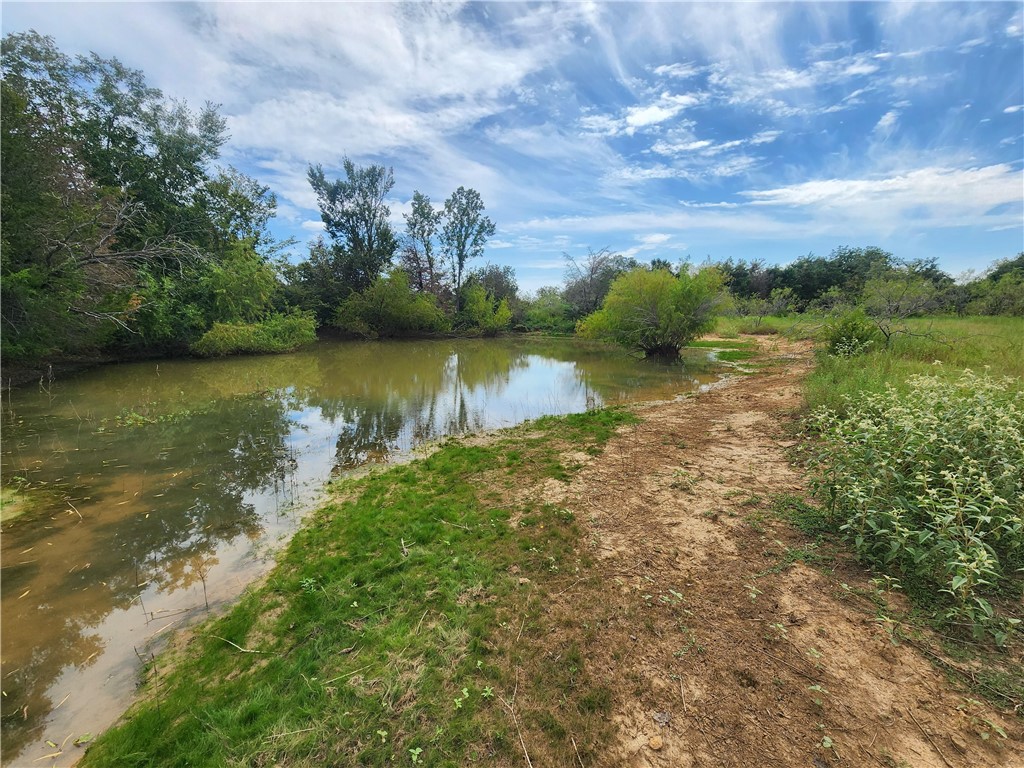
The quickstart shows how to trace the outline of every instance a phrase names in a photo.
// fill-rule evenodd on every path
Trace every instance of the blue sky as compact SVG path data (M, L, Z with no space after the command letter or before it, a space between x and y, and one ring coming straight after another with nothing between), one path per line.
M606 246L639 259L758 259L783 264L810 252L823 256L839 245L878 245L903 258L935 257L953 275L1024 250L1024 3L483 3L443 4L354 3L2 3L4 33L35 28L70 53L96 52L142 70L151 84L194 105L219 102L231 135L222 159L270 186L280 199L276 232L306 241L322 229L305 173L310 162L337 176L344 155L360 164L381 163L395 168L391 212L399 229L414 189L440 204L460 184L478 189L498 229L482 260L515 267L522 289L561 283L565 252L578 256Z

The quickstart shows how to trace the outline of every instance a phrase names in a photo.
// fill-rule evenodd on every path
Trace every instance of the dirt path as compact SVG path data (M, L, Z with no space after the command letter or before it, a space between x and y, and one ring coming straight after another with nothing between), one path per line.
M805 536L771 514L772 501L782 495L806 496L805 481L786 458L793 439L785 433L801 403L801 381L812 365L809 346L775 339L762 341L764 372L679 402L642 407L642 424L622 430L599 458L590 459L572 482L532 491L575 512L584 529L601 585L597 590L580 584L553 598L547 608L550 632L538 651L560 647L573 637L580 641L593 681L612 690L617 743L600 761L607 766L911 766L918 768L1024 766L1021 720L1000 714L957 690L912 645L893 641L879 605L885 597L845 555L823 553ZM831 574L806 565L815 558L829 558Z

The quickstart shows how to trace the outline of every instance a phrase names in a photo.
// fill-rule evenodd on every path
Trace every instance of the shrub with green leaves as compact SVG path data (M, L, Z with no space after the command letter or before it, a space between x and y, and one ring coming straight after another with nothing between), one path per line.
M877 344L880 340L881 336L875 324L861 308L841 315L826 325L824 332L824 339L829 354L844 357L850 357L864 352Z
M940 593L947 606L943 617L954 623L968 623L975 632L990 630L999 642L1019 620L998 616L989 599L997 593L1019 587L1024 568L1024 391L1017 380L965 372L956 381L928 375L909 378L910 390L860 394L857 400L848 399L844 416L825 408L812 415L812 422L821 432L824 444L815 461L821 473L817 487L839 527L863 559L874 566L899 573L910 587Z
M205 357L216 357L237 354L258 354L290 352L316 340L315 319L312 313L293 312L288 314L274 314L259 322L251 323L217 323L190 347L194 354Z

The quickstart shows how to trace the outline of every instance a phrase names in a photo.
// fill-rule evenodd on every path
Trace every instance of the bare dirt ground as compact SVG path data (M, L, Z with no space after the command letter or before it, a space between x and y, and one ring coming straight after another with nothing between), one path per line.
M985 766L1024 766L1021 718L977 701L954 685L912 644L894 637L884 615L906 609L899 596L883 592L841 551L829 553L823 570L805 564L821 554L809 537L771 515L772 500L787 494L807 498L807 482L786 456L795 439L787 431L801 405L801 381L812 365L809 345L772 338L760 341L762 372L680 401L640 407L641 425L622 429L600 457L577 457L584 466L569 483L548 482L543 488L520 490L573 510L583 529L598 578L584 580L551 597L545 609L547 636L538 641L536 652L552 654L578 640L593 684L611 689L615 745L598 757L598 764L612 766L912 766L916 768L977 768Z

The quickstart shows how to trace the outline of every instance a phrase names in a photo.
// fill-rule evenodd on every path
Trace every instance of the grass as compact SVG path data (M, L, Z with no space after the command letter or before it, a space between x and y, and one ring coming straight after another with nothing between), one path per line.
M806 391L807 405L812 409L823 406L842 411L846 398L856 398L860 393L881 391L887 386L905 390L908 377L917 374L940 374L956 377L965 369L981 371L988 367L992 375L1024 378L1024 318L998 317L937 317L913 319L908 326L914 336L902 335L895 337L890 349L875 349L864 354L846 358L820 354L816 369L807 380Z
M293 539L264 584L252 590L227 614L195 628L188 645L159 658L150 672L146 699L131 710L122 724L102 735L84 757L83 766L290 765L455 765L509 763L523 760L517 728L530 730L530 743L566 765L576 756L569 734L589 752L608 742L611 693L594 685L580 651L570 640L558 654L528 654L525 641L542 621L542 597L547 586L562 583L583 566L575 549L579 535L572 514L552 504L514 498L525 477L565 479L572 470L557 462L558 451L568 448L599 450L619 426L635 419L623 411L605 410L561 418L544 418L479 447L452 441L426 459L343 484L338 490L347 500L321 508ZM523 687L533 692L524 702Z

